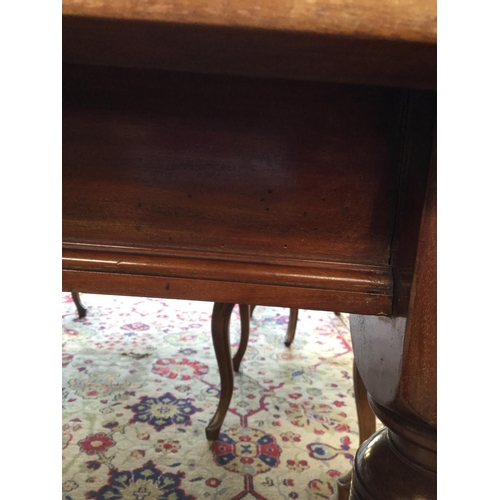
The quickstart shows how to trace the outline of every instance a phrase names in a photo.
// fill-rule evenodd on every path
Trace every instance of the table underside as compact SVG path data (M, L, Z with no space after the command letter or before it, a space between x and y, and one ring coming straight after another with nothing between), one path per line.
M365 314L391 314L393 294L391 250L400 195L403 141L408 107L408 93L404 90L365 86L227 76L202 75L162 71L65 65L63 69L63 289L88 292L272 305L342 311Z

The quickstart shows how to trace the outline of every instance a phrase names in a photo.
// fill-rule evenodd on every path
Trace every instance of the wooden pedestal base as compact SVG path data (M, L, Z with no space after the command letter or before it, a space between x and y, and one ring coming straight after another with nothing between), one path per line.
M362 445L357 452L354 465L350 496L349 500L435 500L437 496L436 443L436 430L397 415L376 404L371 400L370 402L377 416L387 425L366 441Z

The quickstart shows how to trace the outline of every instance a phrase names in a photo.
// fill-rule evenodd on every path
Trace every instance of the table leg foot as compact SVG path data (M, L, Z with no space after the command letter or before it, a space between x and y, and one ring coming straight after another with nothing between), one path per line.
M234 304L220 303L215 303L212 316L212 338L219 370L221 383L221 389L219 403L215 413L206 429L206 436L208 440L215 440L218 436L223 422L229 407L234 387L233 364L231 357L231 352L229 330L230 319Z
M79 318L81 319L85 317L87 313L87 309L84 306L81 300L79 292L77 291L71 290L71 295L77 309Z
M213 423L211 421L211 423L205 430L206 439L209 441L216 441L219 435L222 421L220 425L211 427L209 426Z
M284 343L286 347L289 347L292 343L294 339L295 335L298 318L298 309L290 308L290 313L287 331L286 337Z

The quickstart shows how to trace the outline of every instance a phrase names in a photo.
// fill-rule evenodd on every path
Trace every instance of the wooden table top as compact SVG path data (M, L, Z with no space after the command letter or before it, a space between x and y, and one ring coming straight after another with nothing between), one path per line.
M258 295L258 303L337 310L365 314L390 314L393 306L393 274L411 275L404 265L394 271L392 259L398 217L418 229L418 215L422 196L434 121L433 91L436 81L436 0L325 0L267 1L63 0L63 240L66 289L247 303ZM414 249L413 235L406 246Z
M288 0L280 1L258 0L63 0L63 62L163 69L195 72L344 82L433 89L436 85L436 0Z
M144 21L155 21L165 23L202 24L213 26L239 27L341 35L356 38L372 38L404 41L436 44L436 0L288 0L280 1L258 0L177 0L173 1L159 0L63 0L63 15Z

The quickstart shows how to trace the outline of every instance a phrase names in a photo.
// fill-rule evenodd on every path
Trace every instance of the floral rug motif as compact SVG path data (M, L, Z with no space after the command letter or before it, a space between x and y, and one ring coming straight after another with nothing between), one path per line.
M86 318L80 320L70 294L64 292L62 317L63 417L62 436L63 500L74 500L287 499L337 499L337 478L349 470L358 444L358 433L352 383L352 353L347 314L337 317L332 313L300 310L295 340L289 349L283 345L290 311L284 308L257 306L252 317L249 344L237 375L231 404L217 441L211 443L205 439L205 428L216 410L219 394L219 376L210 333L212 303L82 294L88 312ZM240 332L239 311L236 306L231 321L231 339L234 353L238 345Z

